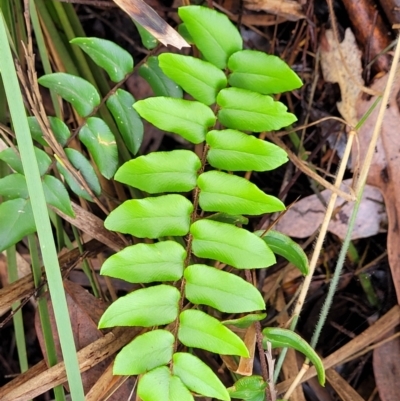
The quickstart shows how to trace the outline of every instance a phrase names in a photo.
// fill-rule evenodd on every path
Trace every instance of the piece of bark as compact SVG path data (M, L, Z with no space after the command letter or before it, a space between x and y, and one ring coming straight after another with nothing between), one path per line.
M343 0L343 3L348 13L350 19L358 42L363 48L363 52L368 55L368 63L384 50L390 44L393 39L391 31L386 26L376 7L376 2L372 0ZM384 54L379 56L373 66L374 72L388 71L390 67L390 55Z

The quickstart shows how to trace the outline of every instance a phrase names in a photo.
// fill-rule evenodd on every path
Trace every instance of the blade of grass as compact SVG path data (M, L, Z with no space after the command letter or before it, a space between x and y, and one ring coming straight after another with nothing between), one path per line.
M28 124L26 117L24 106L8 41L3 15L0 9L0 65L11 116L17 139L32 206L45 268L58 331L67 375L73 401L84 401L84 393L69 315L56 251L41 180Z

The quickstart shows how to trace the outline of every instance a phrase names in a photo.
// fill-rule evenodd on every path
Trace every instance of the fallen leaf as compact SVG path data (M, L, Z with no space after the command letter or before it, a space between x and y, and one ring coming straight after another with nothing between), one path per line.
M325 206L315 194L304 198L294 204L283 216L276 225L276 230L281 232L291 237L303 238L311 236L319 227L322 223L331 192L330 190L325 190L320 193L325 202ZM363 196L352 235L352 239L364 238L372 236L385 231L387 219L384 208L382 195L378 189L367 184ZM338 236L339 238L344 239L347 231L348 221L353 210L354 202L347 202L341 198L338 198L335 205L335 209L333 217L328 227L328 231ZM342 182L349 187L351 184L351 180L346 180Z
M354 127L358 121L356 109L357 100L361 89L364 85L362 77L361 52L358 47L353 33L348 27L345 32L344 40L338 45L332 30L325 31L325 35L322 35L320 48L321 58L321 65L322 71L325 81L339 84L341 95L341 101L337 103L338 110L347 123Z
M245 0L244 5L248 10L263 11L282 17L286 18L287 20L294 21L305 18L305 14L303 13L302 6L298 2L290 0Z

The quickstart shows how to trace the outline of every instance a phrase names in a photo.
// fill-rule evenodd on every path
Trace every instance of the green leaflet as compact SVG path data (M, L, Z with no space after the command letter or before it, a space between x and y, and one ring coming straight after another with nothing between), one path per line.
M70 136L70 132L68 127L62 120L57 117L48 116L49 124L50 122L50 127L57 141L60 145L65 146ZM31 116L27 117L29 126L31 132L32 138L44 146L49 146L43 136L43 133L39 124L36 117Z
M110 179L114 174L118 165L118 151L114 135L106 124L102 119L95 117L91 117L87 119L85 126L84 124L79 133L79 138L88 149L101 173L105 178Z
M4 196L8 200L19 198L28 199L29 194L24 174L14 173L0 179L0 196Z
M158 58L152 55L139 69L139 75L147 81L151 87L153 91L156 96L167 96L175 98L182 98L183 94L182 89L173 81L165 75L159 66Z
M212 64L202 60L193 57L169 53L165 53L158 56L160 67L167 76L172 79L178 84L195 99L207 105L215 103L217 93L227 85L227 78L223 72Z
M210 147L207 157L208 162L215 168L233 171L266 171L275 169L288 161L287 153L277 146L273 144L250 135L245 134L239 131L227 129L218 131L214 130L207 132L206 139L207 143Z
M266 313L258 313L256 314L249 314L240 318L236 319L231 319L223 321L222 322L224 325L229 326L234 326L240 328L247 328L251 326L254 322L263 320L266 316Z
M157 238L165 236L182 236L187 234L189 230L190 220L190 215L193 210L193 206L191 202L181 195L172 194L163 196L142 199L128 200L111 212L105 221L105 227L110 230L126 233L142 238Z
M163 330L153 330L155 331L148 332L137 337L122 349L118 354L115 360L113 368L113 375L136 375L141 374L160 366L168 364L172 357L173 351L174 337L169 331Z
M117 82L122 81L127 74L133 71L133 58L128 52L113 42L111 41L93 37L81 37L72 39L70 43L78 45L95 63L107 72L113 82Z
M216 118L214 114L210 108L199 102L165 97L155 97L136 102L133 107L142 117L160 129L178 134L188 141L197 144L204 141L207 129L215 124Z
M190 231L193 236L193 252L196 256L218 260L240 269L263 268L267 267L275 263L275 257L264 241L257 236L244 229L228 224L207 220L200 220L191 225Z
M248 312L265 309L265 303L259 291L251 284L239 277L231 273L225 272L209 266L199 264L195 264L187 267L184 272L184 276L186 280L185 295L188 300L195 304L203 304L211 306L223 312L234 313Z
M261 376L254 375L247 377L243 377L236 382L232 387L228 388L229 393L232 398L236 398L247 401L264 401L266 397L265 390L267 384Z
M156 38L149 32L138 23L134 20L132 20L137 28L142 41L143 46L147 49L150 50L154 49L158 44L158 42Z
M137 392L138 396L144 401L194 401L193 397L187 388L177 376L171 375L170 370L164 366L152 370L144 375L139 382Z
M296 89L302 86L302 81L298 76L283 60L276 56L272 55L268 55L260 51L248 50L243 50L233 54L228 61L228 67L232 72L229 77L229 85L236 87L246 89L264 94L273 94L280 93Z
M323 387L325 383L325 372L323 364L321 360L317 354L309 344L297 334L290 330L286 329L273 327L263 329L263 334L264 336L263 341L263 345L266 350L267 348L267 341L271 342L272 347L275 348L288 347L293 348L302 353L313 363L316 369L318 377L319 382Z
M72 148L65 148L64 150L66 155L68 159L71 163L82 175L91 190L98 196L101 194L101 187L97 176L94 169L90 163L82 154L82 153ZM72 179L76 182L74 178Z
M174 192L184 192L189 191L195 188L197 179L197 172L201 166L201 162L194 152L186 150L176 150L168 152L155 152L129 161L119 168L115 176L115 180L132 186L149 193Z
M115 93L108 98L106 102L107 107L110 111L117 125L125 144L131 153L135 155L139 151L143 138L143 124L138 114L132 107L135 101L134 97L128 92L119 88Z
M267 195L254 184L244 178L222 172L215 171L211 171L201 174L198 178L197 182L198 186L201 190L199 199L199 203L202 209L206 211L217 212L223 212L234 215L241 214L256 215L284 210L285 206L280 200L272 196Z
M54 177L49 175L45 175L42 180L44 193L47 203L55 207L65 214L69 216L74 217L75 215L73 211L68 193L61 181Z
M297 120L295 115L287 112L287 107L278 101L274 101L271 96L265 96L255 92L237 88L228 88L220 91L217 97L217 103L221 108L218 114L218 118L221 124L229 128L248 131L258 132L276 130L291 124Z
M182 277L185 257L186 257L186 250L180 245L173 241L165 241L153 244L137 244L126 248L108 258L102 266L100 274L122 279L129 282L136 283L147 283L157 281L174 281L178 280Z
M0 152L0 160L2 160L10 166L14 170L18 173L24 174L21 159L16 147L16 149L8 148ZM47 171L51 164L51 160L47 153L40 149L36 147L34 147L35 154L38 164L40 175L43 176Z
M85 117L92 113L95 107L97 107L100 103L100 96L95 87L90 83L84 79L67 73L53 73L41 77L37 81L43 86L53 90L64 99L73 105L75 109L81 117Z
M194 355L188 353L178 352L173 355L173 373L180 378L185 385L192 391L196 393L207 397L220 399L221 400L229 401L230 399L227 389L225 387L216 375L207 365Z
M273 230L269 230L265 235L261 237L275 254L282 256L290 262L300 270L302 274L307 275L309 270L308 258L302 248L295 242L289 237L279 232ZM260 236L265 232L261 230L254 233Z
M234 53L242 49L243 44L241 36L238 30L230 21L227 16L209 8L198 6L179 7L178 13L191 37L195 44L203 54L204 58L221 69L226 67L228 58Z
M99 328L119 326L139 326L148 327L170 323L176 319L178 312L178 303L180 296L179 291L174 287L167 285L158 285L151 287L137 290L125 296L119 298L109 306L102 316L99 323Z
M180 314L180 324L178 334L179 340L185 345L189 347L194 347L204 349L208 351L225 355L237 355L245 357L249 357L249 353L245 345L241 339L216 319L201 311L192 309L184 311Z
M19 198L0 203L0 252L1 252L20 241L23 237L36 231L36 228L32 211L30 200L26 199L19 199Z

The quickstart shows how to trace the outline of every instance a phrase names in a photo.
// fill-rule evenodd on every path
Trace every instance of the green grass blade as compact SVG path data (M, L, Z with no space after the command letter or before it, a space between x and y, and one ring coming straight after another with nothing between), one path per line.
M48 280L50 294L52 299L59 336L65 364L66 372L71 391L72 399L76 401L84 401L84 393L68 310L61 277L60 269L41 181L39 171L24 107L9 45L3 15L0 11L0 65L11 116L15 131L29 191L31 195L31 201L45 268Z

